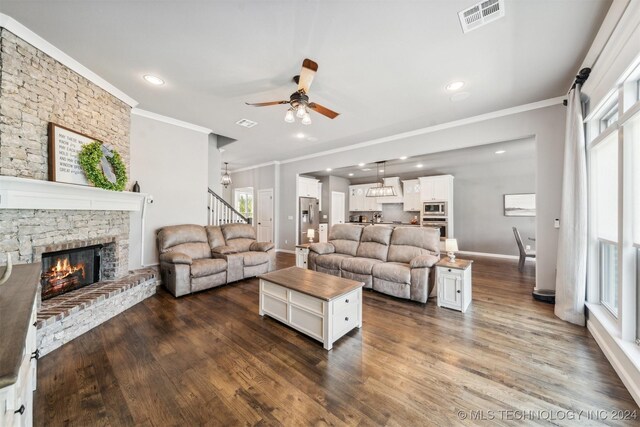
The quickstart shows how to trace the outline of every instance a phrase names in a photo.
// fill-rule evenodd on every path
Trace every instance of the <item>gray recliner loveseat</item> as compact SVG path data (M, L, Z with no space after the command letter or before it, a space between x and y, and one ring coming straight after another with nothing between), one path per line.
M434 283L432 268L439 260L440 255L439 246L440 235L437 229L417 227L406 227L366 226L347 224L337 224L331 228L327 243L315 243L311 245L308 260L309 269L363 282L366 288L397 297L425 303Z
M272 242L257 242L254 228L247 224L232 223L219 226L179 225L164 227L158 231L157 242L162 280L166 288L176 297L218 286L275 270L275 248Z

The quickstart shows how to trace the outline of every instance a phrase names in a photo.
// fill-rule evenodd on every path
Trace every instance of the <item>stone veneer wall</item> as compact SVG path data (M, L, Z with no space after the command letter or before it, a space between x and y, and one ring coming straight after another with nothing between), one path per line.
M5 29L0 28L0 175L47 180L48 176L48 123L53 122L99 139L119 152L129 170L130 106ZM116 277L126 274L128 261L129 213L116 211L14 210L0 210L0 265L6 263L6 252L11 253L13 259L21 263L39 261L38 254L34 254L33 246L44 246L78 240L85 240L103 236L117 236L118 267Z

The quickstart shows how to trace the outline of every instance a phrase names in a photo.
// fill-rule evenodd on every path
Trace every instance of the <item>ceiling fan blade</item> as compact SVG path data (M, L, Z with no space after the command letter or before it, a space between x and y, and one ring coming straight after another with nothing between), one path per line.
M315 74L318 68L318 64L313 61L309 59L304 59L301 71L298 82L298 91L303 91L305 94L308 93L310 86L313 80Z
M337 118L336 117L340 114L338 113L333 111L321 105L312 102L308 104L308 107L313 110L331 119Z
M284 104L289 104L290 101L283 101L285 100L281 101L264 102L260 103L245 103L246 105L259 107Z

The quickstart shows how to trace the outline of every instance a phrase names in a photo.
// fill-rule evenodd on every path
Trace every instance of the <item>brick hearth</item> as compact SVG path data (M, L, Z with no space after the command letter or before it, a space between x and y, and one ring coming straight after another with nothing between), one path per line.
M42 355L46 354L122 312L130 307L155 294L158 283L158 272L153 269L141 269L114 281L99 282L43 301L37 315L37 347Z

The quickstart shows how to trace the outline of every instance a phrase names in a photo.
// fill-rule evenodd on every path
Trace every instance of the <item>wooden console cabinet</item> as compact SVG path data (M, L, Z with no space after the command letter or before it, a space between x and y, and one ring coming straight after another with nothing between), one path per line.
M31 426L33 422L33 392L36 388L36 366L39 353L36 348L36 316L37 312L36 301L41 267L40 263L14 266L12 275L6 283L0 287L0 422L0 426Z

